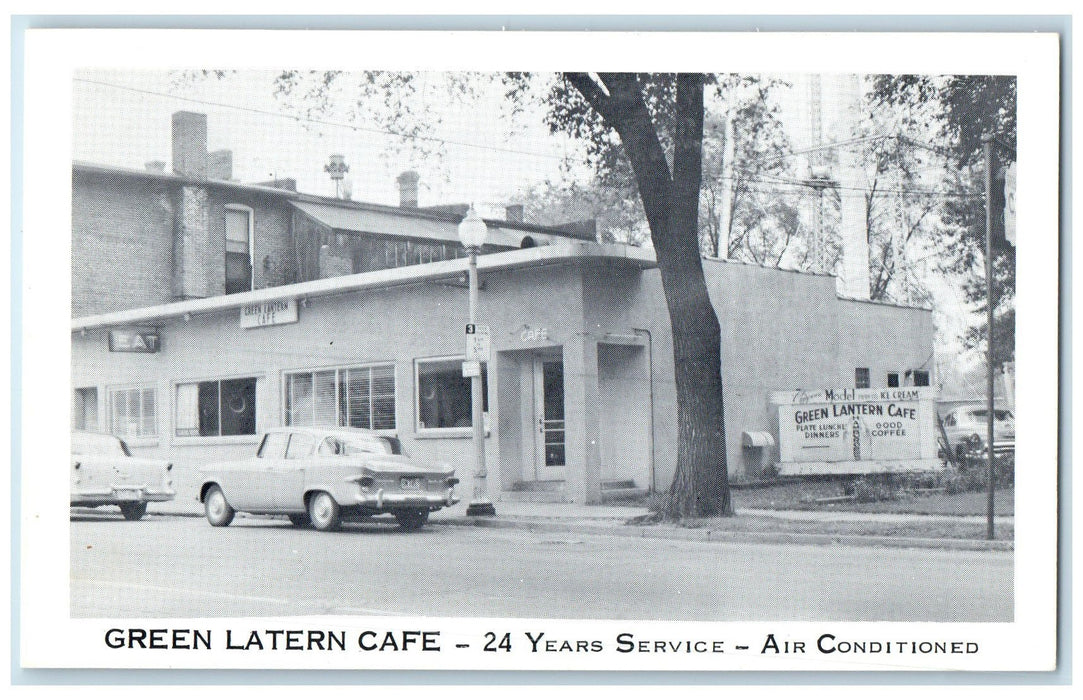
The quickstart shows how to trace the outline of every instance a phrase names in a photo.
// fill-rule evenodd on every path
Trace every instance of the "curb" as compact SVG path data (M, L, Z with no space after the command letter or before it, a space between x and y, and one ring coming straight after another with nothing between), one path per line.
M444 524L462 527L476 527L500 529L523 529L534 532L578 533L618 537L645 538L724 543L754 543L773 544L875 546L879 547L916 548L974 551L1014 551L1014 541L875 536L863 535L829 535L802 533L763 533L657 526L612 526L475 517L456 517L430 521L431 524Z
M746 543L812 545L830 545L834 544L854 546L935 549L969 551L1014 551L1014 541L860 535L771 532L746 532L705 528L658 525L649 526L614 524L607 525L578 522L573 523L539 519L488 517L445 516L429 520L429 525L447 525L455 527L474 527L498 529L521 529L534 532L575 533L627 538L643 538L722 543ZM204 517L202 512L173 510L169 511L151 509L150 514L163 516Z

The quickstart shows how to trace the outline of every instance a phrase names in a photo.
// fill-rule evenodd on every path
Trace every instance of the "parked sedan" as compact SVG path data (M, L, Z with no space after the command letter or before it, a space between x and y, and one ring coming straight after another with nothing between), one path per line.
M142 518L147 511L148 503L168 501L175 497L171 475L172 465L161 459L133 458L125 441L113 435L76 431L72 435L72 463L70 489L71 506L92 507L118 505L125 519L134 521Z
M201 469L200 501L204 504L206 516L212 526L229 526L237 511L259 514L285 514L296 527L310 525L323 532L337 529L343 520L353 520L380 514L392 514L404 530L420 529L431 512L458 502L454 489L458 481L449 465L423 465L403 454L399 441L367 430L353 428L283 427L266 432L252 458L209 465Z
M957 459L962 459L969 453L984 453L986 445L988 408L983 405L963 405L955 408L946 414L942 420L945 435L950 449ZM994 409L993 452L997 457L1014 454L1015 430L1014 417L1012 411L1005 409Z

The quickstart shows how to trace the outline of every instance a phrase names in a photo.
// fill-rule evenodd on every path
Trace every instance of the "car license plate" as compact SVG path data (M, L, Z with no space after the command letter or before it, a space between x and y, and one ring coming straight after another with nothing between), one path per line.
M139 500L141 495L140 490L130 489L115 489L114 492L116 498L120 500Z
M409 478L405 477L400 479L400 487L404 490L420 490L422 485L422 479L418 477L411 477Z

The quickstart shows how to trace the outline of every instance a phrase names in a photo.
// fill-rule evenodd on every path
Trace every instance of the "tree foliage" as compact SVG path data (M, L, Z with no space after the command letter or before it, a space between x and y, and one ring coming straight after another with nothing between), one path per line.
M773 94L787 84L778 79L748 75L721 74L705 76L705 104L701 200L698 224L702 254L776 266L785 259L799 265L799 254L793 245L801 238L800 203L778 196L778 178L792 177L790 147ZM547 82L539 89L537 74L510 74L508 96L516 105L529 100L531 92L551 105L545 121L551 131L584 142L593 177L587 184L569 180L537 187L527 194L527 204L539 223L556 223L545 209L552 205L596 216L603 239L640 244L646 241L649 231L636 189L635 176L619 142L582 96L559 81ZM671 162L673 122L673 86L655 75L641 82L647 105L667 158Z
M430 164L438 169L447 153L447 141L439 134L449 115L449 107L460 107L475 103L492 83L494 75L459 71L452 80L447 73L431 72L309 70L281 70L273 78L273 95L306 128L319 130L321 121L331 119L380 136L386 158L401 161Z
M793 178L791 149L773 93L789 85L781 80L751 75L716 75L704 142L705 170L702 198L704 202L704 254L777 267L787 258L798 267L793 244L801 238L800 197L780 196L780 184ZM728 197L728 218L717 216L724 207L715 205L723 197Z
M879 103L898 107L917 104L934 105L934 115L929 127L936 130L945 148L940 152L954 165L954 175L945 183L951 195L944 199L938 229L939 265L943 271L961 280L966 296L978 311L984 312L987 307L984 267L985 253L985 212L984 185L985 169L982 134L995 135L994 169L1016 160L1016 81L1014 76L979 75L933 76L899 76L880 76L875 82L872 95ZM997 318L996 346L994 362L1001 362L1014 356L1014 317L1015 261L1014 247L994 248L993 265L994 310ZM970 348L984 343L984 321L977 321L965 337Z

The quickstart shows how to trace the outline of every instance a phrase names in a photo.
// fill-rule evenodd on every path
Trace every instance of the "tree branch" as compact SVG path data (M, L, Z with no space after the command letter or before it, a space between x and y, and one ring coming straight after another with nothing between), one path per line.
M562 74L567 81L573 85L588 102L602 117L607 122L611 125L615 124L614 120L618 118L612 99L588 73L578 72L566 72Z
M599 75L609 94L605 95L597 84L586 75L588 94L584 95L620 137L624 152L631 164L652 233L671 230L668 224L670 196L673 180L662 146L635 75L630 73L605 73ZM585 74L576 74L573 86L583 82ZM697 181L695 195L697 202L699 185ZM600 99L597 107L591 99Z

